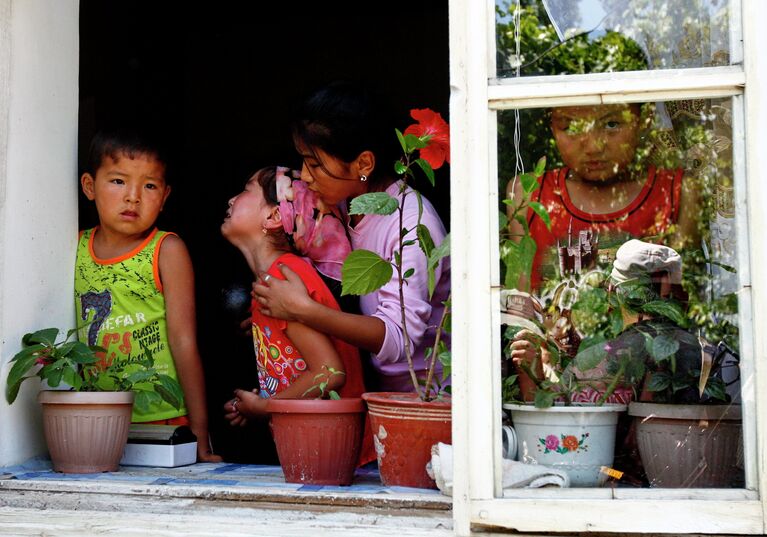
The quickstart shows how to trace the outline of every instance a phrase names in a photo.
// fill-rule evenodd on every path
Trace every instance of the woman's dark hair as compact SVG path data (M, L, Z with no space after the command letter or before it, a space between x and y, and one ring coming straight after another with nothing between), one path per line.
M95 176L98 169L102 164L105 157L109 157L116 160L121 153L132 159L139 155L147 155L154 158L166 167L166 183L168 172L168 155L164 146L156 135L128 127L118 127L100 130L93 138L91 142L85 171Z
M298 109L292 127L294 142L300 142L311 148L319 149L347 163L352 161L364 151L369 150L376 156L376 168L369 178L372 184L380 183L390 177L394 162L399 156L399 147L394 129L394 117L388 110L381 99L366 88L359 84L346 81L337 81L321 88L313 93Z

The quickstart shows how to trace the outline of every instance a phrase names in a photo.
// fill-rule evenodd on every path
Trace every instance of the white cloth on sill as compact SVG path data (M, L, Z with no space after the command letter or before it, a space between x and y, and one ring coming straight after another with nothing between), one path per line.
M535 464L528 464L503 458L502 463L503 478L502 476L502 489L533 488L538 488L550 486L566 488L570 486L570 478L566 472L545 465ZM453 465L452 446L442 443L438 443L431 448L432 457L426 468L428 474L436 483L440 491L445 495L452 496L453 482Z

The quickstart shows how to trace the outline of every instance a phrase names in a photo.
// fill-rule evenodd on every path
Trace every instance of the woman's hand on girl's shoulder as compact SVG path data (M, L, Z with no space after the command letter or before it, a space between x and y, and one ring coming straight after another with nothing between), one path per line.
M309 295L302 280L294 271L284 264L280 264L279 269L286 279L282 280L263 273L259 275L259 279L253 284L253 295L261 307L261 312L265 315L288 321L300 321L301 314L313 301Z

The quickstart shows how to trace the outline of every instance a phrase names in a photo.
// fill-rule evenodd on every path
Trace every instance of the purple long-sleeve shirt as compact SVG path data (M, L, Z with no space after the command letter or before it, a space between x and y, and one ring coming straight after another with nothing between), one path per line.
M427 366L424 359L426 348L434 344L436 327L440 320L444 307L442 303L448 296L450 288L449 258L444 258L437 267L435 274L436 287L433 298L429 300L426 256L417 244L405 247L403 258L403 272L412 267L416 270L403 288L408 334L410 338L416 372L425 377ZM396 270L392 279L379 290L361 297L360 302L362 314L376 316L386 324L385 339L379 352L373 355L373 365L379 373L381 391L415 391L408 371L401 317ZM393 259L393 253L398 246L399 218L397 212L387 216L366 215L354 228L350 228L352 250L365 249L377 253L384 259ZM423 197L423 210L421 223L429 229L435 245L440 245L446 234L444 226L431 203ZM404 228L414 229L418 220L418 203L415 193L409 188L405 199ZM399 199L400 182L396 182L385 191L390 195ZM408 235L406 239L415 239L415 230ZM437 374L442 375L438 363Z

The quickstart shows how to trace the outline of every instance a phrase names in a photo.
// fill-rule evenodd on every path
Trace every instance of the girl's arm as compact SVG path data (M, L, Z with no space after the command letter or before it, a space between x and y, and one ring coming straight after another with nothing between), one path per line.
M274 399L288 399L315 398L320 395L320 390L316 386L323 381L327 381L325 393L331 390L338 390L346 383L345 372L342 361L329 337L313 329L298 322L290 321L287 325L285 332L304 360L307 367L295 381L284 390L275 395ZM243 425L246 421L241 418L251 418L265 415L268 400L261 397L256 393L243 390L235 390L235 399L228 403L231 417L227 417L233 425ZM330 374L331 369L340 372L335 375ZM325 377L316 378L318 374Z
M315 301L309 296L303 283L299 276L287 266L281 264L279 268L286 279L269 278L265 283L261 277L253 286L253 291L262 306L262 312L266 315L290 321L296 321L319 332L341 339L357 347L376 353L381 349L385 336L385 324L376 317L348 313L332 309Z
M160 279L163 285L163 293L165 297L168 337L175 366L183 392L192 431L197 437L198 461L217 462L223 460L212 453L209 435L203 370L197 345L194 282L193 268L189 254L182 240L171 234L162 241L159 258Z

